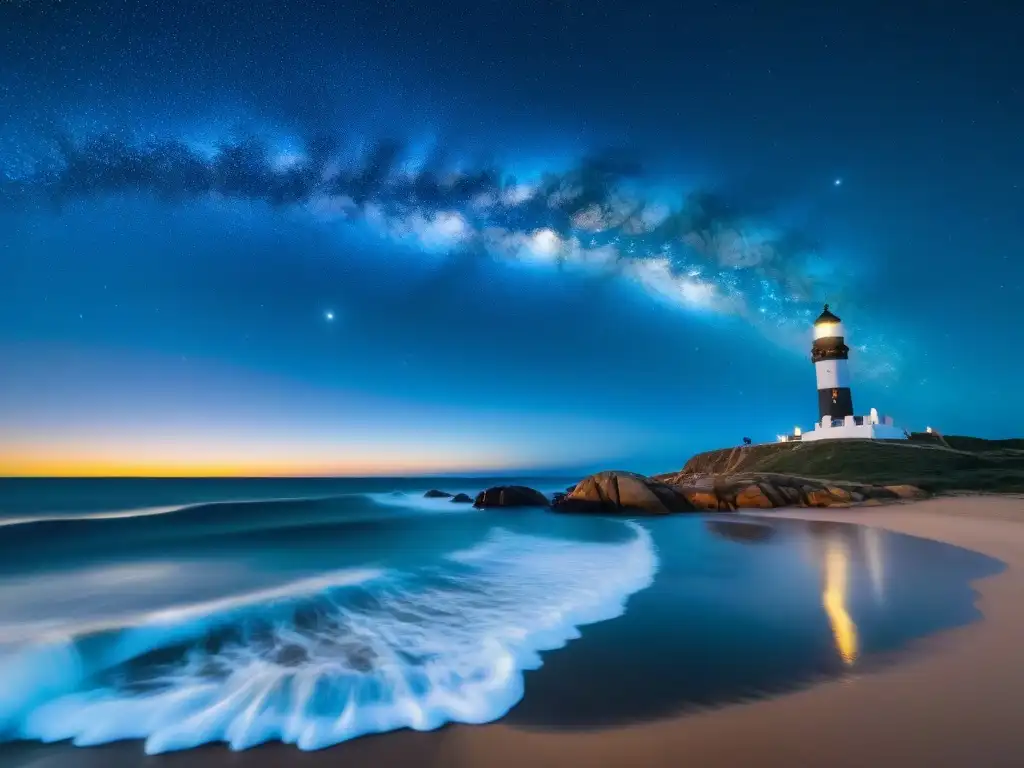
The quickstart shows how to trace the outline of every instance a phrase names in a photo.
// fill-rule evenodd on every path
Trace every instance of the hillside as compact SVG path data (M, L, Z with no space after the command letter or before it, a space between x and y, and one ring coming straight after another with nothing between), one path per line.
M908 441L840 440L765 444L710 451L693 456L679 472L658 476L662 480L672 483L686 482L695 476L724 475L743 473L774 473L812 478L876 484L910 484L932 492L963 490L1024 492L1024 440L1006 440L990 441L979 438L955 436L935 437L930 435Z

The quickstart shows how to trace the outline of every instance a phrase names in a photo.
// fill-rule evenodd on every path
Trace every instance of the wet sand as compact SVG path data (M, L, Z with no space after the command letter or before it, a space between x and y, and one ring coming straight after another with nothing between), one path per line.
M110 768L137 766L196 768L348 767L353 766L473 766L502 767L723 766L1024 766L1024 659L1024 497L962 496L880 508L835 511L782 510L764 515L857 522L965 547L1002 560L1009 567L1001 573L974 583L984 620L916 642L895 664L851 678L827 682L784 696L630 726L583 732L525 730L503 722L485 726L450 726L433 733L400 732L361 739L319 752L303 753L289 746L271 745L236 754L218 746L147 758L135 742L81 750L69 746L11 745L0 750L0 766Z

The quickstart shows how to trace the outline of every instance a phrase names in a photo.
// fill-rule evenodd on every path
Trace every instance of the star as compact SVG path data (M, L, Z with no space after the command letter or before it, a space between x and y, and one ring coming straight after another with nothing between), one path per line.
M834 186L838 187L842 185L842 179L837 177L834 181Z
M328 322L333 321L335 316L333 311L329 310L325 312L325 318Z

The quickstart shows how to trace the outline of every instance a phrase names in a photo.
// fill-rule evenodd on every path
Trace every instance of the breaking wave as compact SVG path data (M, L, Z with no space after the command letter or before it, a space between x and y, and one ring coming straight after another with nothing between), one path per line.
M629 596L651 584L658 563L648 531L628 522L634 536L617 543L579 543L493 529L480 545L450 554L438 564L412 570L344 571L266 591L151 614L0 648L0 733L5 737L92 745L122 739L144 739L147 753L160 753L221 741L238 750L276 739L314 750L366 734L404 728L428 731L449 722L484 723L505 715L523 697L523 672L541 666L540 652L558 648L579 635L579 626L620 616Z

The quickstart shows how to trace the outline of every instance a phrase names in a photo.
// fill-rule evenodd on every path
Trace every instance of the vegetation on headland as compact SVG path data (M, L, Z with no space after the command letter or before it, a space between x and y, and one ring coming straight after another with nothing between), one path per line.
M753 445L705 452L692 457L679 472L660 475L656 479L673 484L684 484L696 477L723 476L766 473L880 485L904 484L918 487L930 493L958 491L1024 492L1024 440L988 440L973 437L920 434L907 441L838 440Z

